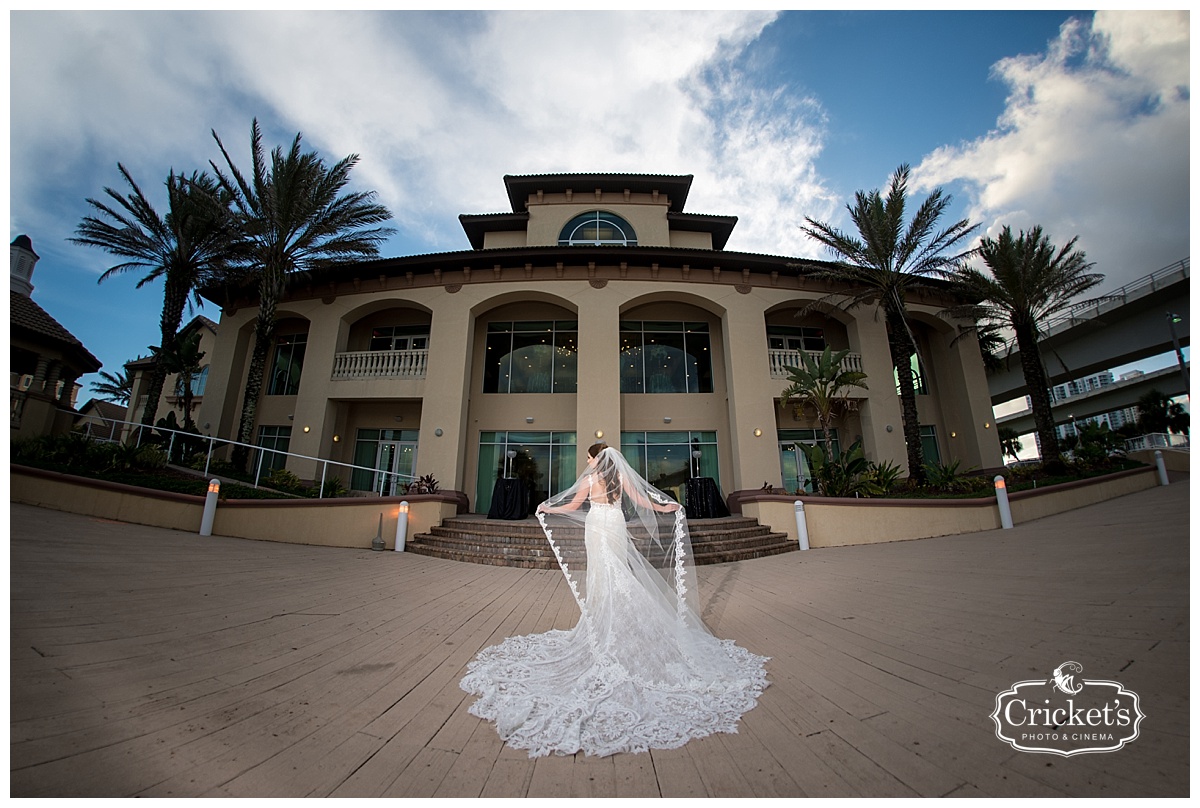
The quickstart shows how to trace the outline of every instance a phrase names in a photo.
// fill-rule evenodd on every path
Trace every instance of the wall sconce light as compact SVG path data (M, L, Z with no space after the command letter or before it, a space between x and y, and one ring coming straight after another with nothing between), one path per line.
M890 424L887 424L885 428L888 433L894 432L893 431L894 427Z
M402 422L403 420L403 416L401 415L394 415L394 421L398 422Z
M595 432L595 436L597 439L601 439L605 436L603 430L596 430Z
M755 428L753 431L754 436L757 437L761 437L762 433L762 432L761 428Z
M990 427L990 422L985 422L984 427L985 429L989 429Z
M310 426L304 426L303 428L303 432L307 434L308 433L310 432Z
M531 424L534 422L534 418L530 416L525 418L526 423Z
M663 422L668 424L672 422L672 417L668 416L667 416L663 418Z
M340 440L340 436L336 434L332 436L332 441L337 444Z
M294 419L294 414L289 414L287 417L289 421L295 420Z
M443 435L443 431L441 428L437 428L434 433L436 437L440 437Z
M952 438L956 438L957 437L957 433L954 431L953 430L950 434L951 439Z

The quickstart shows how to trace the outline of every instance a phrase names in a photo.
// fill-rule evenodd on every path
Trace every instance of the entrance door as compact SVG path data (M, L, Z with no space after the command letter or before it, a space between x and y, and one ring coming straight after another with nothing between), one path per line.
M376 490L383 496L391 496L404 492L404 487L412 481L416 458L417 443L413 441L381 441L378 446L375 468L380 472L376 476Z

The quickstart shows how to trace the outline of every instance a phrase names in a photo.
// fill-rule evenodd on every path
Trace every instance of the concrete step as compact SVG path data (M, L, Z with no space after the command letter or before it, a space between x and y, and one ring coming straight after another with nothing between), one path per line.
M516 520L490 520L479 517L454 517L409 540L406 550L419 554L473 563L530 568L553 569L558 567L558 562L536 519ZM750 517L731 517L723 519L688 520L696 564L724 563L776 554L798 549L798 545L784 534L774 533ZM555 538L570 559L583 556L583 527L558 525L554 529Z

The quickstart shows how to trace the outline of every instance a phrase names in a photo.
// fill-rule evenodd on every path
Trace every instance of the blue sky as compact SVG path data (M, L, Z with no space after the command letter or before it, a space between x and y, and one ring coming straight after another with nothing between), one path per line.
M169 169L191 172L219 155L209 132L215 128L240 165L248 164L250 120L259 117L268 146L289 142L296 132L331 161L356 151L355 186L375 190L394 215L398 234L382 249L385 256L467 249L457 214L507 210L502 177L506 173L621 171L695 174L688 210L740 217L727 249L813 257L824 255L798 231L805 215L847 227L844 208L856 190L882 187L900 162L913 165L915 198L940 185L955 197L954 217L968 217L988 233L1040 224L1061 245L1074 235L1112 289L1189 255L1189 21L1187 12L534 12L191 13L187 12L11 12L10 17L10 236L29 234L39 255L33 298L87 345L110 373L157 342L161 286L136 288L134 275L95 282L113 262L105 253L67 243L92 198L118 185L121 161L155 200ZM210 304L198 312L220 319Z

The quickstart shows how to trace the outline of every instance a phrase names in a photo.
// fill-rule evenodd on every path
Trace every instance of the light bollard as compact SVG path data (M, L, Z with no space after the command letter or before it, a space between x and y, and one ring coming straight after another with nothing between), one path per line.
M1001 520L1002 528L1007 529L1013 528L1013 523L1012 518L1005 481L1003 475L997 475L994 480L997 499Z
M406 535L407 531L409 510L409 503L406 501L402 501L399 506L399 510L394 549L398 552L403 552L405 548Z
M800 550L810 550L809 538L803 502L797 499L794 503L795 516L797 528L799 546Z
M1155 450L1154 455L1160 485L1165 486L1169 485L1169 481L1162 452L1161 450Z
M211 537L220 486L220 481L217 479L212 479L208 486L202 518L202 522L199 535Z

